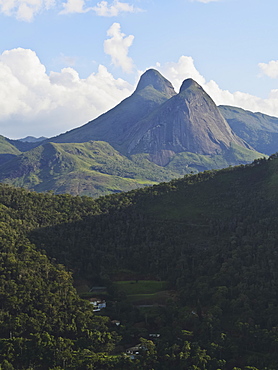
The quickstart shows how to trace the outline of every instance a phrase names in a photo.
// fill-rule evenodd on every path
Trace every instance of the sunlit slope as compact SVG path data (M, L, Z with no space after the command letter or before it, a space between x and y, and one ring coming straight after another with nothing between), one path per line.
M23 187L41 192L46 191L53 191L57 193L63 193L97 196L117 192L126 191L140 187L166 181L203 169L224 167L231 163L231 151L229 161L221 156L210 157L188 153L182 153L176 157L165 167L160 166L150 161L147 154L137 154L128 158L117 151L107 143L103 142L92 141L85 143L67 144L47 143L15 157L0 166L0 181L17 186ZM240 156L243 150L248 152L250 161L260 154L245 148L234 148L234 159L236 163L236 156Z
M144 161L149 167L143 168L119 153L108 144L103 142L90 142L79 144L58 144L48 143L21 154L7 163L3 164L0 168L0 180L3 182L23 187L41 192L50 190L58 193L85 194L95 196L113 192L126 191L142 186L169 179L169 174L166 170L147 161ZM139 160L138 158L138 163L142 164L145 159ZM174 176L175 172L171 172L170 176Z

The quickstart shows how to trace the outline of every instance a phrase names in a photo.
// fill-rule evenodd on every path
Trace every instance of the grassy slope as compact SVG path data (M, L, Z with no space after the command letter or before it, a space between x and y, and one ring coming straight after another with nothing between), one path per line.
M140 280L136 282L134 281L120 281L114 282L114 284L119 290L124 292L128 295L141 294L153 294L163 290L167 289L167 283L166 281L146 280Z
M14 146L10 143L9 142L6 138L0 135L0 154L12 154L16 155L20 154L20 151Z
M16 156L20 154L20 151L11 143L4 137L0 135L0 165L7 162Z
M121 155L108 144L99 142L90 142L82 144L55 144L49 143L22 154L8 163L1 166L1 181L18 186L21 186L41 192L42 191L52 190L57 193L86 194L96 196L110 192L125 191L145 185L149 185L154 182L143 176L136 179L136 171L131 161Z
M245 163L259 157L259 153L240 148L233 148L227 158L220 156L211 157L199 155L192 153L178 153L166 167L159 166L150 161L147 154L138 154L129 158L121 154L106 142L91 141L86 143L68 144L46 143L20 155L0 167L0 180L3 182L32 189L40 192L52 190L56 193L64 193L97 196L115 192L126 191L179 177L183 175L201 170L224 167L239 162Z

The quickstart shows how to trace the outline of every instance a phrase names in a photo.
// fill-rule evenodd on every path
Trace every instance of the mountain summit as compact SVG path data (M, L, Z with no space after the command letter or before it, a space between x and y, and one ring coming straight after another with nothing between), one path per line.
M176 94L170 81L165 78L157 71L150 69L142 75L136 89L132 95L124 100L115 107L92 121L76 129L74 129L66 133L50 139L48 141L60 143L71 143L86 142L90 140L106 141L117 149L124 147L124 141L126 136L137 122L145 118L159 106L170 98Z
M191 78L187 78L189 79L184 80L180 88L179 94L180 93L181 93L185 90L190 89L188 88L194 89L192 88L202 89L202 88L196 81Z
M142 75L140 79L136 89L135 92L139 92L139 91L144 89L149 86L153 87L156 90L164 94L170 98L171 97L175 95L176 95L176 93L170 81L169 81L161 75L158 71L153 69L149 69Z
M221 114L214 102L198 83L192 79L188 79L183 82L179 93L160 106L146 118L135 125L131 141L128 147L128 153L131 154L144 152L150 154L154 161L161 164L169 162L175 153L188 152L204 155L220 155L229 150L233 144L246 149L251 149L251 147L233 133L230 127Z

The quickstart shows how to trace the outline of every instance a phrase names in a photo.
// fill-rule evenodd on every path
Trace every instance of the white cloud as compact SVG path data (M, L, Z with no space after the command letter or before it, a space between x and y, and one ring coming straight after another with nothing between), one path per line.
M121 2L117 0L114 0L112 4L110 5L109 6L107 1L103 1L99 2L96 6L92 8L96 13L98 16L102 16L109 17L118 16L118 14L123 12L134 13L142 11L141 9L137 8L130 4Z
M73 56L67 56L62 53L60 53L60 56L54 61L58 64L60 64L72 67L75 66L76 63L78 58Z
M96 13L96 15L106 17L112 17L117 16L121 13L132 13L141 12L142 10L133 6L128 3L121 2L117 0L115 0L110 4L106 1L99 2L96 6L92 7L85 7L85 0L66 0L68 2L62 3L63 9L59 14L80 13L85 13L89 11L92 11Z
M190 0L191 2L195 2L208 3L212 2L223 1L221 0Z
M121 79L116 79L107 71L106 67L100 65L97 73L91 75L85 79L81 79L76 71L72 68L65 68L60 73L52 72L48 75L45 68L41 63L34 51L22 48L5 51L0 57L0 134L14 139L28 135L41 136L52 136L68 130L85 123L111 108L133 92L133 86Z
M278 60L276 61L273 60L268 63L259 63L258 65L263 73L269 77L273 78L277 78L278 76Z
M85 13L91 11L95 12L96 15L101 16L110 17L117 16L121 13L134 13L142 11L142 10L128 3L115 0L110 4L106 1L100 1L95 7L86 7L86 0L68 0L62 3L63 10L58 14ZM8 16L13 16L22 21L31 22L37 14L45 10L47 10L61 4L61 1L51 0L0 0L0 12Z
M61 14L80 13L84 13L88 11L90 9L86 10L84 9L85 3L85 1L83 0L69 0L65 3L62 3L63 8L65 8L59 13Z
M110 38L104 41L104 50L106 54L110 55L112 59L112 63L116 66L121 67L124 72L130 73L134 68L133 60L128 56L129 47L132 45L134 39L134 35L125 36L125 34L121 33L120 24L114 22L107 32L107 34Z
M157 62L156 68L168 79L172 82L177 92L178 91L183 81L188 78L192 78L199 83L215 102L218 105L229 105L238 107L255 112L261 112L269 115L278 116L278 90L271 90L269 96L266 100L247 93L237 91L237 92L232 93L227 90L222 90L215 81L212 80L207 82L203 76L199 73L194 64L194 60L190 57L186 56L181 56L178 62L172 62L161 65ZM274 67L272 70L272 75L274 75Z
M179 91L181 85L184 80L188 78L193 78L197 82L202 85L205 83L205 79L197 70L194 64L194 61L192 57L185 56L181 56L177 62L169 62L162 66L157 62L157 67L166 78L170 80L174 87L176 91Z
M32 21L35 15L44 10L47 10L55 6L55 0L0 0L0 12L8 16L14 16L20 20L29 22Z

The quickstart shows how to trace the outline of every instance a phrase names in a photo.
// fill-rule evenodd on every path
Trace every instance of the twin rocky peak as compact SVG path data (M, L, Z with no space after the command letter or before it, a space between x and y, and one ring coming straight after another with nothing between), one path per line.
M114 108L90 122L78 128L51 139L52 142L86 142L90 140L106 141L122 153L128 156L139 153L148 153L150 160L160 165L166 165L176 153L187 152L212 156L226 152L234 145L247 149L251 149L249 145L236 135L225 120L214 102L198 83L191 79L186 79L181 86L179 93L176 93L171 83L156 70L150 69L143 74L134 93L119 104Z

